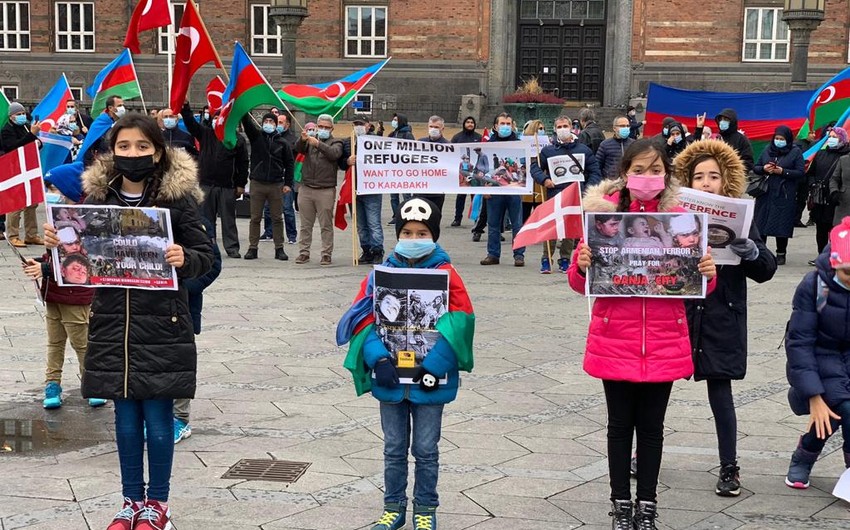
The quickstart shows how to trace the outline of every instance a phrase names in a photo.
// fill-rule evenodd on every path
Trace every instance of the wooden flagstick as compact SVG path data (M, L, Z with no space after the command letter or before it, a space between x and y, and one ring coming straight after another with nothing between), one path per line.
M357 227L357 215L356 194L357 168L356 163L351 168L351 200L352 222L352 248L353 252L352 257L354 266L358 266L359 262L357 253L359 245ZM356 145L357 137L352 129L351 138L351 154L356 157Z
M546 243L546 247L550 266L550 272L553 265L553 258L551 246L551 241L547 239L545 245ZM535 142L537 153L537 160L538 166L542 170L540 159L540 150L539 139L535 130ZM532 185L532 199L533 197L534 189L534 185ZM543 201L543 197L541 197L541 201Z
M176 46L176 38L174 35L176 32L167 31L167 74L166 101L170 108L171 100L170 98L173 81L173 56ZM179 23L174 20L172 15L172 27L179 32ZM170 0L167 0L167 7L171 16L173 12Z

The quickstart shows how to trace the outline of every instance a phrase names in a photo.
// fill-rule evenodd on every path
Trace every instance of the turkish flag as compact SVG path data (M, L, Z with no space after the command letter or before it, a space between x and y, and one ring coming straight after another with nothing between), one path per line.
M340 188L335 213L335 218L334 225L341 230L345 230L347 228L348 224L345 218L346 210L346 205L350 205L352 202L353 166L351 166L346 170L343 183Z
M540 242L558 239L577 239L583 237L583 217L580 199L579 183L573 183L559 193L536 208L529 217L515 237L513 243L513 250Z
M135 54L141 53L139 38L139 33L153 29L171 25L172 23L172 16L168 0L140 0L132 14L123 46Z
M210 114L211 116L221 109L223 103L222 98L223 94L227 87L227 84L222 80L220 76L215 76L207 86L205 91Z
M172 112L178 113L184 103L191 79L200 68L207 63L212 62L221 69L222 65L211 39L193 1L189 0L186 4L178 32L170 99Z
M37 143L33 141L15 150L0 156L0 215L20 210L32 205L44 202L44 187Z

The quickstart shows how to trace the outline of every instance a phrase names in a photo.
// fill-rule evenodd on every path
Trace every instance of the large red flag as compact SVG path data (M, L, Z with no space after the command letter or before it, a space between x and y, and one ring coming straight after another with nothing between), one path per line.
M132 14L128 27L124 43L124 47L129 49L135 54L141 53L139 38L139 33L161 27L172 25L172 16L168 0L140 0Z
M340 188L335 213L335 218L334 225L341 230L345 230L347 228L348 224L345 218L346 210L346 206L351 204L352 200L352 191L351 187L353 184L353 166L350 166L345 173L344 181Z
M573 183L554 197L543 203L534 210L515 237L513 243L513 250L522 247L545 241L565 238L576 239L583 237L582 220L582 212L580 198L579 183Z
M221 109L223 102L222 100L223 94L227 87L227 84L222 80L220 76L215 76L207 86L205 91L206 95L207 103L209 110L211 116Z
M37 143L33 141L0 157L0 214L10 213L44 201L44 187Z
M220 60L208 33L192 0L187 1L181 21L176 44L176 49L170 99L172 112L177 113L183 105L192 77L206 63L213 62L217 67L222 68L222 64Z

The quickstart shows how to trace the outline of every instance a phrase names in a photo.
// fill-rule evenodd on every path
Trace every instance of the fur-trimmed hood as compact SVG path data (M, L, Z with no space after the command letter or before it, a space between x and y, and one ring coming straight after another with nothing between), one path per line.
M613 212L617 211L620 191L625 187L625 181L620 178L615 180L606 180L595 186L588 187L586 193L583 198L583 206L585 211L590 212ZM678 195L679 193L679 186L675 178L670 178L665 189L661 193L658 200L658 211L675 211L679 205Z
M674 160L675 176L679 184L684 187L690 187L691 176L689 168L694 160L701 155L707 154L716 160L720 168L722 179L721 195L736 198L742 197L746 189L746 168L734 148L721 140L710 139L694 142L682 151Z
M167 149L171 164L169 171L163 175L157 196L153 198L154 204L158 201L173 202L191 195L200 204L203 200L204 196L198 182L198 168L194 159L182 149ZM101 202L105 200L109 192L111 183L109 177L113 167L113 155L111 153L97 157L94 162L82 175L83 188L87 196L96 201Z

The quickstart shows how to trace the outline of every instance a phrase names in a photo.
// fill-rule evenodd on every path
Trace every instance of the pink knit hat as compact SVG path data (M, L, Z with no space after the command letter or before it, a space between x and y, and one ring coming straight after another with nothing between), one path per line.
M843 218L840 224L836 226L831 230L829 238L831 250L829 258L831 268L850 268L850 216Z
M833 127L831 131L835 132L841 144L848 144L848 133L844 128L840 127Z

